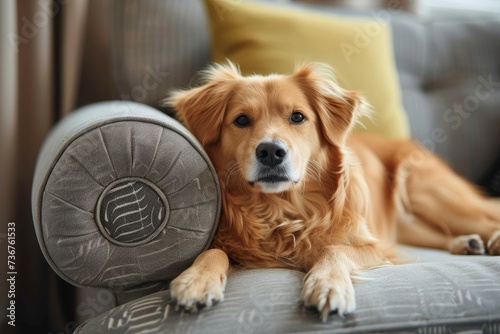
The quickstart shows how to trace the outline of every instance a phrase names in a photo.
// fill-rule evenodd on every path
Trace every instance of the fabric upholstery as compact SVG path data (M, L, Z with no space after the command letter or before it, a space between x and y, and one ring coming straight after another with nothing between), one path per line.
M342 87L361 92L372 106L374 119L365 118L360 121L364 124L357 127L357 131L369 131L396 138L405 138L409 136L406 118L401 101L401 95L394 61L390 26L384 21L380 21L329 15L312 11L252 2L235 3L229 0L206 0L211 23L213 59L217 62L224 62L227 58L238 64L244 74L269 74L273 73L288 74L292 73L297 64L304 62L325 62L333 67L337 79Z
M85 107L65 119L49 136L41 152L34 183L32 203L38 240L47 259L57 273L71 283L80 286L112 288L118 292L118 302L124 301L131 290L154 287L158 290L168 286L168 282L189 266L197 255L208 247L217 227L220 210L220 197L218 180L210 162L196 139L178 122L154 109L137 103L109 102Z
M296 271L277 269L236 270L228 277L225 300L212 309L196 314L188 314L175 311L167 290L134 301L111 310L82 325L76 333L126 333L135 332L170 333L330 333L394 332L443 333L467 332L498 333L500 329L500 282L497 278L500 264L494 257L478 257L454 256L445 252L404 247L409 257L418 258L416 263L375 269L364 273L365 280L355 284L357 309L355 313L344 318L334 315L325 323L320 322L318 315L305 309L298 303L304 274Z
M166 1L162 0L150 0L144 1L128 0L112 1L110 13L112 13L111 21L111 63L114 69L115 82L121 99L145 103L156 107L160 107L160 101L166 97L168 91L175 88L187 87L196 73L210 62L210 43L206 12L199 0Z

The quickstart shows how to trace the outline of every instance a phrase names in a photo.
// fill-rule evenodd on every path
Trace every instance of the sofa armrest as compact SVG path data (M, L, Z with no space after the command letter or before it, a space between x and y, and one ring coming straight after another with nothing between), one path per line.
M46 139L38 158L32 192L32 205L35 230L42 252L53 269L64 279L75 286L113 289L118 304L168 287L168 283L191 264L199 253L208 248L216 230L220 214L220 190L215 170L198 142L180 123L153 108L137 103L119 101L99 103L82 108L63 120Z

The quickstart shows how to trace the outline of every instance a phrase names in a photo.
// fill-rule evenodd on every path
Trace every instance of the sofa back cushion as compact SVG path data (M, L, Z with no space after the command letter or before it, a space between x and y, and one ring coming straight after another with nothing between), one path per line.
M500 155L500 22L489 19L485 21L471 20L465 22L461 21L421 22L409 15L390 15L392 26L397 65L403 96L403 102L408 115L412 135L424 146L439 155L450 164L462 175L476 182L480 180Z
M409 121L412 137L442 157L461 174L474 181L478 181L500 155L500 50L500 21L469 19L465 21L442 21L426 22L410 14L401 13L396 10L380 9L363 14L374 20L384 19L389 22L392 29L392 40L403 105ZM100 13L101 20L99 34L87 37L87 54L95 55L84 59L84 72L91 72L94 68L92 63L85 63L97 59L106 59L110 65L107 72L96 75L84 75L85 79L82 83L82 91L88 91L93 87L98 87L104 77L109 77L117 93L104 96L98 92L88 95L84 102L116 98L141 102L157 107L160 100L164 98L169 90L186 87L192 84L198 70L202 69L210 60L211 50L208 17L202 0L174 0L170 1L154 0L113 0L105 14ZM309 9L351 16L352 12L342 11L332 6L304 5ZM105 33L110 36L109 43L92 44L91 41L98 41Z

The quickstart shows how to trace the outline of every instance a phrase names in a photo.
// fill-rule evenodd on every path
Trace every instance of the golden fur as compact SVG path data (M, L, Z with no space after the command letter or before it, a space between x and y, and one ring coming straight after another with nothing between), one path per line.
M490 202L437 158L411 141L397 141L366 134L351 135L351 130L361 115L367 115L366 104L359 94L338 87L328 67L318 64L303 65L289 76L278 75L242 77L235 64L213 66L203 73L205 84L192 90L174 92L168 100L184 123L203 145L218 172L223 196L223 215L211 250L201 255L195 264L171 283L171 293L181 307L194 311L201 305L208 306L221 299L230 260L244 267L276 267L291 268L307 272L301 297L305 305L317 308L324 320L335 309L341 314L355 311L352 278L358 271L397 261L392 247L398 242L421 246L447 249L456 254L483 254L486 250L495 255L500 253L500 205ZM272 143L260 154L258 145ZM275 153L279 163L267 157ZM241 115L244 125L234 123ZM292 116L298 117L301 123L292 121Z

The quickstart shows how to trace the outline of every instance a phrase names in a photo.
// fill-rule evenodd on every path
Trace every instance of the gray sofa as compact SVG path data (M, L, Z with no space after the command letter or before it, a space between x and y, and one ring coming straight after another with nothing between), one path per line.
M304 310L298 302L304 273L280 269L235 269L229 274L224 301L211 309L193 315L176 311L168 292L168 283L192 262L199 253L208 247L215 232L220 211L220 188L212 166L196 139L176 121L155 108L168 89L187 86L195 73L209 61L210 49L203 7L199 1L112 1L108 31L113 37L105 55L113 65L114 79L122 98L134 99L142 103L119 101L89 105L66 119L53 130L40 153L33 189L33 206L35 229L43 252L53 269L63 278L76 286L110 289L115 297L116 307L82 324L75 333L329 333L392 332L445 333L462 331L500 333L500 258L486 256L476 257L453 256L441 251L401 247L415 261L404 265L374 269L365 274L366 280L355 284L357 311L344 318L334 315L324 324L314 312ZM414 137L448 161L458 172L473 181L478 181L500 154L500 22L493 20L423 22L408 14L390 12L396 62L406 110ZM134 201L116 202L107 194L121 192L119 197L134 196ZM144 86L145 72L157 80L155 85ZM462 113L451 114L458 103L463 105ZM312 10L326 11L324 7L307 6ZM122 218L128 215L134 219L127 221ZM119 211L133 204L131 210Z

